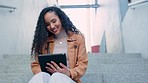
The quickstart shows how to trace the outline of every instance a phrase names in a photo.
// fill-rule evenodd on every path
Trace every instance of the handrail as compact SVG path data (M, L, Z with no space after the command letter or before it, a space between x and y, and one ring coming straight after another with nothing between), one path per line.
M84 5L61 5L60 8L98 8L100 6L97 4L88 4Z
M12 9L10 11L10 12L14 12L16 8L17 7L14 7L3 5L0 4L0 8Z
M128 4L129 7L136 5L137 5L148 2L148 0L142 0L134 2Z

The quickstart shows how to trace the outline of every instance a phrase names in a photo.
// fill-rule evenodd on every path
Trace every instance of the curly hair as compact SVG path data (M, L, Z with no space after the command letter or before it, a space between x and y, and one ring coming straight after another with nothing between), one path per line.
M71 31L77 34L80 33L79 31L73 24L67 15L59 8L53 6L51 7L47 7L42 10L38 18L38 19L35 32L33 41L31 51L31 55L33 56L37 54L42 54L42 48L44 43L46 42L47 38L53 35L54 35L54 34L48 31L47 28L46 23L45 25L44 15L48 12L54 12L59 18L61 22L62 26L64 29L67 35L68 35L68 31Z

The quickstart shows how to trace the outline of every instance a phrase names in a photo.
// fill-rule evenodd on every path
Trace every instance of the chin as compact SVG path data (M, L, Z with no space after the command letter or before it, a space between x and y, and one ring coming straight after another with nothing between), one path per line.
M60 31L58 31L55 33L56 35L60 33Z
M57 35L60 34L58 33L60 32L57 32L53 34Z

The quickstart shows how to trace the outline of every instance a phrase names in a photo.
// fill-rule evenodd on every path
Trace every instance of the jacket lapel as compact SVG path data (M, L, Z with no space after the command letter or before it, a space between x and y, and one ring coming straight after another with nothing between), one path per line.
M72 38L74 37L69 37L67 40L68 46L68 50L67 48L68 52L68 55L70 68L74 68L74 66L76 59L75 51L76 39Z

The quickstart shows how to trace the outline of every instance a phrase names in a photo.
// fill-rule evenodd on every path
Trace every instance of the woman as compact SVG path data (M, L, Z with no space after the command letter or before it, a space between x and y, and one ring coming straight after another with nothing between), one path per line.
M35 57L35 62L32 62L31 65L32 72L35 74L31 80L30 79L29 83L81 83L80 79L84 74L87 68L88 61L87 52L86 54L85 40L83 36L73 24L65 13L60 9L52 6L53 7L48 7L43 9L40 14L37 24L34 37L32 48L31 55ZM60 63L60 67L54 62L50 63L47 63L48 67L47 65L46 70L54 74L50 75L44 72L41 72L41 70L38 61L38 55L43 54L49 54L47 53L51 54L62 53L66 53L67 57L67 64L69 65L65 66L64 64Z

